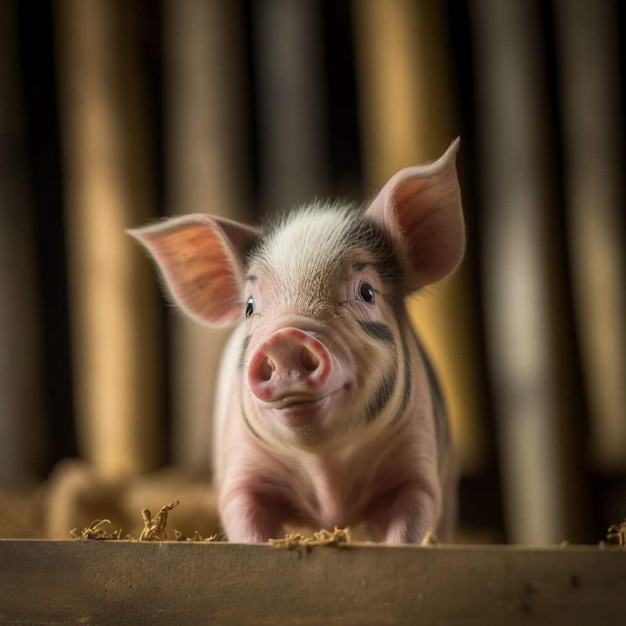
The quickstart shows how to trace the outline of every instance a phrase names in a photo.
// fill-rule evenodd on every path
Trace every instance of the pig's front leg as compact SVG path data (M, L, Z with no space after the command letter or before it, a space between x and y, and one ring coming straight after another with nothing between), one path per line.
M422 486L409 485L399 488L384 499L386 509L379 518L382 528L385 542L393 544L406 543L421 543L429 532L433 531L436 526L436 519L437 507L435 499L431 493Z
M222 524L226 533L228 540L232 542L265 542L271 538L276 538L283 535L284 505L269 495L241 490L223 496L220 508Z

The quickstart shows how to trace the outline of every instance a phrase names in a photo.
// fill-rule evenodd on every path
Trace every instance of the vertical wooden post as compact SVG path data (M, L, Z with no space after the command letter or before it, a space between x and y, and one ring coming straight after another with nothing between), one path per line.
M0 310L0 487L23 488L33 477L35 453L41 451L43 422L40 401L40 337L35 260L33 210L26 150L25 124L21 98L22 89L18 60L16 1L9 0L0 3L0 153L3 157L0 172Z
M357 65L362 104L361 129L365 153L364 164L367 186L373 192L398 170L404 167L437 158L456 135L448 48L445 41L445 18L441 3L430 0L411 1L355 0L353 6L356 27ZM432 289L429 294L411 305L411 314L440 374L449 406L454 437L465 473L479 471L484 461L485 452L481 429L485 427L475 374L476 348L472 338L472 313L465 272L463 268L451 279Z
M253 6L260 115L259 121L261 194L263 206L271 210L288 208L296 203L309 201L314 197L324 196L328 190L328 148L326 136L325 89L322 73L322 40L320 18L320 3L316 0L258 0Z
M597 3L590 0L579 0L575 3L559 0L555 5L555 21L560 64L561 90L564 127L566 189L569 212L574 295L577 308L578 330L587 395L591 411L592 456L597 467L606 472L624 471L626 467L626 268L624 225L624 156L621 144L624 129L620 109L619 78L619 52L616 8L613 3Z
M235 219L245 218L248 186L248 164L244 143L245 100L243 83L242 19L240 3L227 0L167 0L164 4L164 30L166 59L165 78L167 208L173 214L205 212ZM211 424L217 368L222 347L230 331L204 328L179 316L174 321L172 355L174 419L173 437L173 458L176 463L191 469L203 471L209 468L212 436Z
M480 161L483 214L485 303L488 345L498 424L507 526L510 540L516 543L556 543L565 539L576 541L580 514L575 505L576 477L574 472L573 423L562 402L567 391L563 383L560 352L555 340L557 336L555 313L559 308L560 288L551 281L556 263L550 209L555 200L553 182L555 176L543 71L544 64L538 4L519 0L476 0L469 5L474 29L480 139Z
M158 463L159 433L157 382L159 353L156 329L156 293L151 267L135 243L123 233L125 228L146 222L153 212L144 125L146 111L136 53L131 44L132 5L118 0L60 0L57 5L57 27L63 115L62 123L67 206L67 231L70 268L77 428L81 452L103 476L114 477L137 474Z

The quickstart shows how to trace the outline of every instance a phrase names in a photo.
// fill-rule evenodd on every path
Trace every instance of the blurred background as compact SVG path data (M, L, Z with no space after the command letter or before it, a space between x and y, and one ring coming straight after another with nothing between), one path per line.
M321 196L366 201L399 168L437 158L457 135L463 138L458 159L469 245L464 266L454 277L415 296L409 308L444 381L461 468L459 541L539 544L594 543L605 538L608 526L626 518L625 133L626 5L618 0L67 0L54 1L0 0L0 537L69 537L69 530L105 516L131 532L142 508L181 499L178 529L210 533L217 525L210 473L212 379L225 334L195 326L163 303L151 264L123 229L169 215L201 211L253 222L277 210Z

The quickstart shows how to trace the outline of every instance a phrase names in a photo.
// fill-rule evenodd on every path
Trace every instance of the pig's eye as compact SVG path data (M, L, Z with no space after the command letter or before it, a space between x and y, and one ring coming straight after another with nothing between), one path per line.
M255 307L254 300L252 296L250 296L247 301L246 306L245 313L245 317L249 317L254 313Z
M373 288L369 283L365 283L365 282L360 284L358 291L359 298L365 302L370 303L375 303L375 293Z

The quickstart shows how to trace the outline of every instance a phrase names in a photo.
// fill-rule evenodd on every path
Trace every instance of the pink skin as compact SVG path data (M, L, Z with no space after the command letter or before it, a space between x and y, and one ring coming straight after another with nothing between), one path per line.
M442 493L438 475L434 427L431 417L430 398L423 396L427 385L424 369L416 349L410 346L416 370L413 375L411 400L402 419L392 428L372 428L372 433L352 432L350 444L329 445L308 453L274 445L268 447L258 441L240 418L226 420L219 462L226 463L221 502L222 520L230 541L262 541L282 535L285 523L302 524L315 528L366 524L370 536L391 543L420 542L429 530L435 530L440 513ZM318 340L311 342L290 329L285 333L278 331L255 350L250 360L251 369L256 370L267 354L286 354L285 362L293 363L293 354L302 343L319 349ZM253 393L255 417L267 415L267 404ZM282 344L285 336L294 337L295 343L276 352L276 345ZM314 410L305 412L308 419L324 419L320 412ZM233 409L238 403L233 395L230 402ZM247 375L257 384L256 372Z
M282 408L305 401L321 392L329 378L332 369L331 356L324 344L310 334L293 327L287 327L276 331L258 347L251 358L248 368L248 380L251 390L260 401L274 403Z

